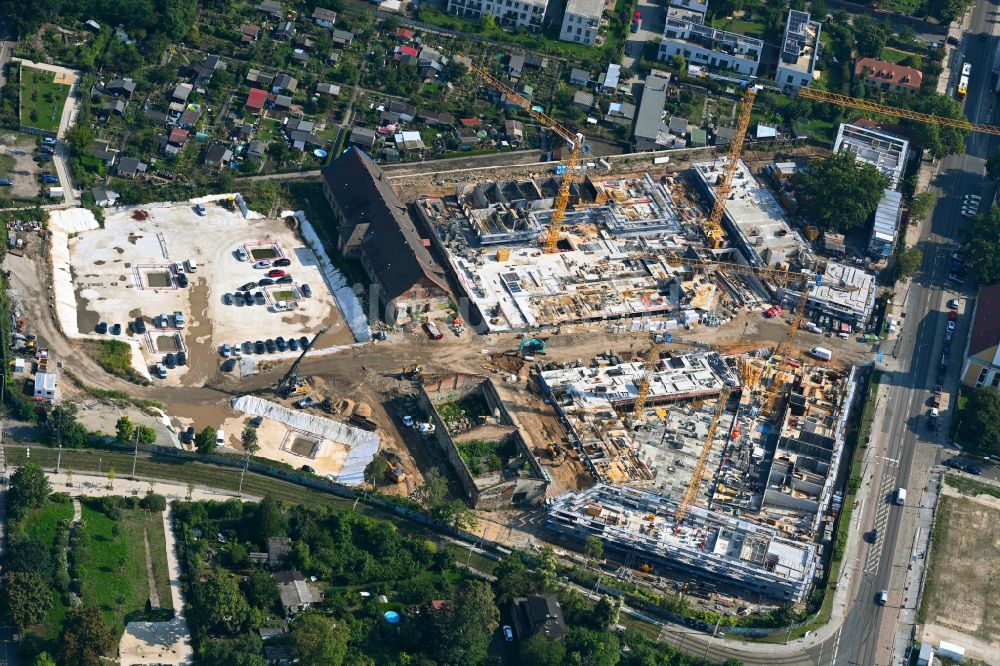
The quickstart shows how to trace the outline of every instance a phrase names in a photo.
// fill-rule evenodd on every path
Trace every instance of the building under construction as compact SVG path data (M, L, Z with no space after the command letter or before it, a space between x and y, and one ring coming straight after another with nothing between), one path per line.
M642 563L677 573L684 573L709 578L715 583L789 602L804 602L809 594L817 572L818 549L815 544L790 539L768 525L719 514L696 506L691 508L681 523L674 520L679 505L675 499L637 488L599 484L580 493L567 493L554 499L547 517L547 526L555 532L581 541L590 535L601 539L606 550L638 565Z

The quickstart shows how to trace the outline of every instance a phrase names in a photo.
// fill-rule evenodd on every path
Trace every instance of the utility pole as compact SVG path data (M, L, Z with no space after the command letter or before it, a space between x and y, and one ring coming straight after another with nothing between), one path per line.
M132 470L131 475L131 480L135 481L135 474L137 459L138 448L139 428L137 425L135 428L135 435L134 454Z
M238 492L238 497L242 497L242 487L250 456L249 452L246 452L244 465L241 473Z
M58 446L57 457L57 463L55 471L56 475L60 473L61 459L61 454L63 447L61 441Z

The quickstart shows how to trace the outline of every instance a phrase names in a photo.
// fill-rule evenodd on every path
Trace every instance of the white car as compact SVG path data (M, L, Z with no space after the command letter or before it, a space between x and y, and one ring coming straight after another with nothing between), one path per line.
M432 423L420 423L418 426L418 431L422 433L428 433L426 434L434 433L437 427Z
M965 195L965 199L972 202L978 206L982 199L980 195L969 194Z
M218 429L216 432L216 445L221 446L225 444L225 435L224 430Z
M409 427L413 427L414 423L414 418L410 415L404 415L402 419L404 426Z
M965 217L971 217L975 216L979 211L974 209L968 208L962 208L961 215Z
M513 632L511 626L505 624L502 628L503 634L507 642L513 642Z
M955 329L955 322L953 321L948 321L947 324L946 329L948 333L952 333Z
M259 261L251 265L255 269L263 269L270 268L271 262L267 260Z

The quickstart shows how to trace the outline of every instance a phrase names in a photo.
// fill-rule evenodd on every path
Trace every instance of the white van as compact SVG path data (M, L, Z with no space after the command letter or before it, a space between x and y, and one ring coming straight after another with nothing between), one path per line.
M223 446L225 443L225 434L223 429L218 429L216 432L216 446Z
M898 505L904 505L906 500L906 489L901 487L897 489L896 494L895 503Z
M187 259L185 262L186 270L192 273L197 271L197 263L192 259Z
M821 360L827 361L831 360L832 356L832 352L828 349L821 347L814 347L809 350L809 354L814 357Z

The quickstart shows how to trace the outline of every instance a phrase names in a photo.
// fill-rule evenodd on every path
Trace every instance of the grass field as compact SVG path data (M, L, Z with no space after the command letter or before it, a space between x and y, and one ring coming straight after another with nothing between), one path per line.
M1000 528L1000 512L995 503L982 502L971 498L942 495L935 521L931 559L918 620L944 627L995 645L1000 645L1000 581L997 577L995 564L996 536Z
M58 128L64 106L70 89L67 85L53 83L55 73L47 71L21 66L20 103L21 125L54 132Z
M914 67L920 69L922 60L919 55L913 54L887 47L881 51L879 58L882 60L894 63L899 63L910 56L918 62Z
M171 608L161 514L147 514L141 510L122 509L122 519L116 522L102 512L84 503L81 517L86 524L85 558L82 580L84 602L98 607L110 625L115 626L133 614L144 610L149 593L143 532L144 525L148 527L151 556L153 556L154 574L162 608ZM123 600L122 615L118 615L118 599Z
M102 340L98 341L88 341L85 348L88 354L107 372L132 382L144 385L150 383L133 368L131 362L131 348L127 343L116 340Z

